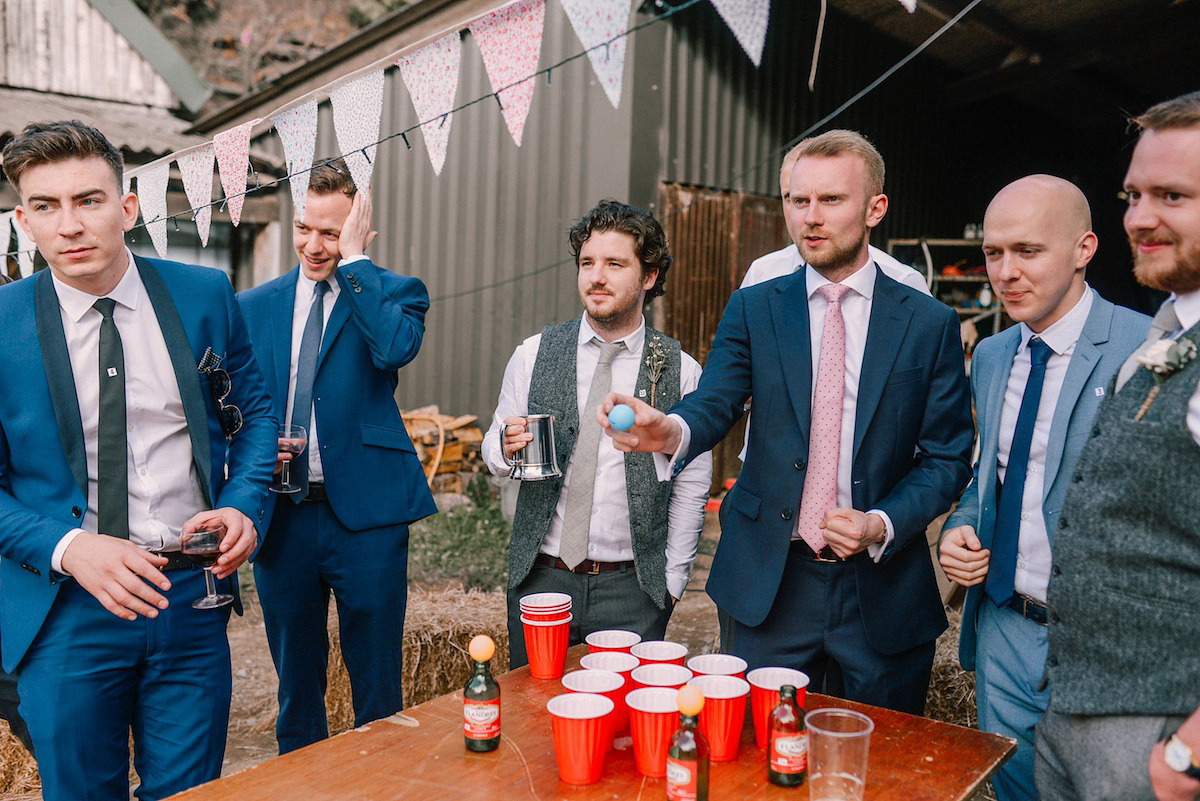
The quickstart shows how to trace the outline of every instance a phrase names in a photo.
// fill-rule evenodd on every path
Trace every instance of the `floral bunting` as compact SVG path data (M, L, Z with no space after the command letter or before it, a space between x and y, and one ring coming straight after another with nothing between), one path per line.
M630 0L560 0L563 9L585 49L594 71L612 106L618 108L621 95L623 70L626 45L625 35L630 14Z
M536 84L534 79L540 53L545 13L545 0L517 0L470 24L469 31L478 44L492 89L499 99L504 120L515 143L520 147Z
M299 221L304 222L308 187L317 137L318 115L318 102L314 99L272 117L272 122L283 144L295 215Z
M369 190L380 126L383 91L385 80L383 71L379 70L334 88L330 93L335 131L338 143L357 189L364 192Z
M144 170L137 175L137 194L143 223L160 258L165 258L167 247L166 219L167 215L167 201L166 197L170 163L165 160L150 169Z
M226 206L234 226L238 226L245 198L249 160L249 146L252 129L260 120L256 119L216 135L213 141L222 189L226 198Z
M202 247L207 247L210 232L212 211L212 185L215 157L214 145L208 144L197 150L180 157L177 161L181 174L186 196L193 213Z
M768 27L770 0L711 0L718 12L756 67L760 66Z
M36 244L21 225L14 220L13 228L16 232L18 253L17 258L20 277L27 277L33 273Z
M457 90L461 58L461 35L455 32L409 55L402 57L396 62L419 120L428 155L436 175L440 175L444 165L450 132L452 115L448 111L453 108Z
M899 0L900 2L909 13L915 13L917 5L917 0Z

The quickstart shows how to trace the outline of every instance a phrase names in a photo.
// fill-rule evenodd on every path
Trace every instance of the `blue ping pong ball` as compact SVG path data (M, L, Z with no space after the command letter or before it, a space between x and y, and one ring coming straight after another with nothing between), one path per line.
M627 431L634 425L635 419L635 412L629 405L623 404L615 405L609 414L609 422L612 428L621 431Z

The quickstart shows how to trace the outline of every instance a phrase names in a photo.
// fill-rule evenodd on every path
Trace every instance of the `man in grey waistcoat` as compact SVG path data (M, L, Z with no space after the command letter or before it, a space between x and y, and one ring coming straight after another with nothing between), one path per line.
M1200 359L1194 358L1200 334L1200 91L1158 105L1133 121L1142 129L1123 185L1129 200L1124 222L1133 252L1135 278L1145 285L1172 293L1154 318L1147 341L1124 363L1090 431L1059 518L1048 595L1049 635L1047 665L1050 706L1037 731L1035 775L1043 799L1195 799L1200 791L1200 514L1195 486L1200 472Z
M672 261L664 231L650 213L612 200L603 200L568 231L569 245L577 266L577 287L584 310L582 317L549 326L519 345L507 365L493 422L483 442L483 456L493 474L508 475L508 459L532 440L524 416L549 413L555 417L555 447L562 476L520 485L509 551L508 618L511 668L528 663L518 600L534 592L561 592L572 596L571 644L579 643L594 630L623 629L639 633L644 640L663 639L673 606L682 596L696 552L713 468L710 453L690 464L671 482L658 483L651 454L620 454L601 433L594 411L609 390L625 392L665 410L697 386L701 370L697 362L681 350L679 342L646 325L642 307L661 294Z

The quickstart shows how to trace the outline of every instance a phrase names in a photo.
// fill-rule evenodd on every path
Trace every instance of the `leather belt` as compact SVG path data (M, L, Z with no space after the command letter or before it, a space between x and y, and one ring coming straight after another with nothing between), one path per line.
M806 541L801 538L791 541L791 548L797 552L799 556L808 560L817 562L836 563L845 563L847 560L837 556L829 545L822 548L820 552L816 552L810 547Z
M166 565L157 569L163 572L198 569L198 566L187 557L179 551L152 552L153 555L162 557L168 560Z
M1047 608L1045 604L1025 595L1016 594L1001 606L1015 612L1041 626L1048 626L1047 613Z
M304 503L319 502L328 502L328 497L324 482L309 482L308 494L300 501Z
M633 561L613 562L598 562L590 560L584 560L572 569L561 559L540 552L535 560L537 564L545 565L579 574L594 574L633 568L635 564Z

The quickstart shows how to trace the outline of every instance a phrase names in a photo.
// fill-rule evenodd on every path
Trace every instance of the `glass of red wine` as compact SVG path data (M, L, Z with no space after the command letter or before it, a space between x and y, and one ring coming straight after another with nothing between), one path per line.
M181 536L182 553L194 563L205 571L207 595L193 602L192 607L198 609L213 609L233 603L233 596L229 594L218 594L212 572L221 553L219 544L228 531L219 519L200 524L192 531L184 531Z
M279 427L278 442L279 452L292 454L293 459L298 457L305 450L307 443L307 433L304 427L295 425L285 425ZM290 483L290 459L282 462L281 470L274 481L267 487L273 492L285 494L295 493L302 490L301 485Z

